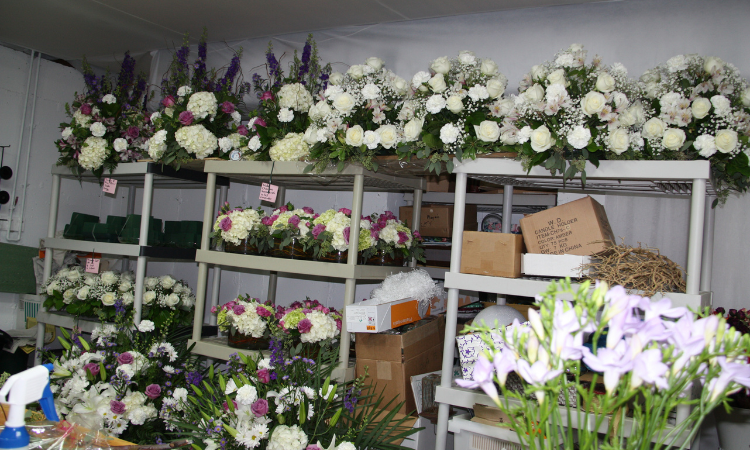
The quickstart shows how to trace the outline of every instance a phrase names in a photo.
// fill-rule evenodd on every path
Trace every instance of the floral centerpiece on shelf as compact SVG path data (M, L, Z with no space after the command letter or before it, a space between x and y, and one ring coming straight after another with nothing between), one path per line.
M514 98L514 109L503 123L502 140L508 145L515 145L525 169L541 165L554 174L559 171L565 179L570 179L579 173L585 183L585 165L588 161L597 166L600 159L643 159L643 141L640 130L650 106L641 102L642 92L638 83L628 77L626 68L618 62L611 66L603 65L598 55L590 64L586 64L586 50L580 45L574 44L555 55L554 60L535 66L524 77L519 88L520 94Z
M278 326L275 335L293 346L301 344L313 344L317 346L330 346L336 338L340 335L343 316L336 309L327 307L314 300L308 298L303 302L296 301L286 308L277 307ZM297 347L297 353L305 346Z
M241 81L240 68L241 48L234 56L222 76L215 70L206 69L207 44L205 31L198 46L198 58L192 66L188 62L190 47L186 36L183 44L175 53L168 72L162 83L162 110L151 115L151 120L155 126L155 135L149 140L148 154L155 161L178 166L190 160L217 157L228 159L236 145L240 151L247 143L246 128L241 126L241 115L238 109L249 86Z
M153 131L151 124L145 113L146 81L145 75L141 73L136 78L134 73L135 61L126 51L117 81L111 80L109 74L100 77L96 75L84 57L83 63L84 81L87 88L83 94L76 94L74 102L70 105L66 103L66 112L71 121L60 124L62 137L55 142L60 154L57 164L69 167L75 175L79 176L86 170L90 171L100 178L105 170L113 171L119 163L137 160L144 151L146 141Z
M244 159L264 161L296 161L309 155L310 145L306 140L304 134L309 124L308 112L315 103L314 97L322 90L326 88L331 70L330 64L323 65L319 59L316 43L309 34L300 59L295 52L286 77L281 67L281 58L277 60L270 42L266 55L267 79L255 72L252 81L253 87L260 102L256 116L251 118L247 126L249 139L248 148L243 155Z
M317 361L299 356L285 358L279 342L273 342L270 358L234 355L225 371L212 367L201 385L179 403L181 410L174 411L172 421L174 427L184 430L184 434L194 439L193 447L202 450L244 450L248 449L287 450L349 450L369 448L402 449L394 443L419 430L404 426L404 419L396 419L396 412L401 405L396 405L393 399L385 405L382 396L373 396L371 388L364 386L364 377L345 383L336 383L331 378L338 359L338 349L322 349Z
M184 280L177 280L168 274L160 277L145 277L144 284L142 319L153 321L159 329L175 326L186 326L192 324L194 316L195 295Z
M217 315L217 323L221 331L228 333L228 345L231 347L255 350L267 349L272 332L278 329L278 320L276 316L276 311L270 301L263 303L246 295L242 296L219 307L214 306L211 311Z
M94 330L88 343L75 329L72 336L62 329L63 337L59 338L65 350L60 358L52 357L54 369L50 377L50 385L55 398L56 409L62 418L94 430L103 429L110 434L132 442L149 445L167 438L168 434L175 430L168 421L175 412L183 409L191 387L200 383L203 376L196 369L196 361L186 346L187 336L168 335L166 331L157 328L153 322L143 319L136 329L132 329L132 315L126 311L119 300L116 304L119 313L115 325L102 325Z
M47 296L43 304L44 308L67 312L74 316L94 316L103 321L111 320L118 315L114 304L120 299L123 307L131 308L134 301L134 293L135 281L132 273L119 274L112 271L105 271L100 274L85 273L82 267L75 266L68 268L62 268L47 280L42 287Z
M310 158L316 161L305 169L321 172L331 164L336 165L338 170L343 170L345 162L357 162L369 170L377 170L378 165L373 159L379 152L394 153L401 142L403 134L398 117L398 110L409 89L408 83L403 79L384 67L384 62L380 58L370 57L364 64L351 66L345 75L338 73L331 74L328 86L322 94L323 98L309 109L310 124L304 135L306 142L312 146Z
M650 159L708 159L711 163L712 181L719 195L718 201L725 201L730 191L745 192L750 186L750 168L747 154L750 129L750 90L746 81L735 66L715 57L704 57L692 54L675 56L656 68L646 71L641 78L651 107L643 128L645 151Z
M315 259L327 259L329 255L337 253L342 255L349 250L349 243L351 219L351 210L346 208L341 208L338 210L330 209L319 215L314 216L308 237L305 242L306 249L311 251ZM341 262L346 262L346 258L340 258Z
M265 213L261 208L256 209L230 208L228 201L222 207L214 224L212 236L216 241L218 245L225 244L225 251L244 253L256 253L265 254L269 249L269 228L262 223Z
M415 258L421 262L425 262L421 236L417 230L413 232L407 227L389 210L381 214L374 214L362 218L360 229L359 249L364 260L373 262L374 258L389 260L395 260L396 265L403 265L403 261Z
M309 234L313 226L312 222L315 216L314 209L307 207L299 209L295 209L291 203L288 203L273 211L270 216L263 217L261 220L262 224L268 227L269 236L275 241L272 245L275 251L283 252L290 247L295 254L298 251L304 253L304 246L303 241ZM284 256L277 253L276 256Z
M477 328L490 350L480 356L473 372L473 380L456 380L464 388L480 387L509 418L522 443L530 448L622 448L633 449L677 446L695 437L705 416L714 408L726 403L728 395L750 385L750 366L747 361L750 344L750 337L728 326L726 319L713 315L695 314L682 307L674 307L668 298L656 301L629 294L620 285L610 289L603 282L590 291L590 282L582 283L576 291L567 279L560 283L552 283L547 291L536 298L541 311L529 310L529 325L521 325L517 321L500 332L504 345L495 344L489 329ZM692 410L682 423L668 424L668 416L675 408L691 406ZM519 391L510 389L506 382L511 372L519 374L523 389ZM557 404L560 391L575 393L562 407ZM584 365L595 372L591 381L583 381ZM694 382L703 385L695 399L690 398ZM564 428L563 424L575 416L580 426ZM606 443L601 443L599 433L606 429ZM602 392L597 386L603 381Z
M402 122L405 146L398 149L400 158L408 158L412 156L429 161L428 170L440 174L444 165L450 173L453 167L452 158L461 159L465 158L474 159L477 155L506 150L506 139L501 139L501 121L512 110L512 101L503 98L508 79L500 72L496 63L490 59L477 58L473 52L462 50L454 60L444 56L432 61L429 72L421 71L414 75L411 82L412 94L402 105L398 117Z

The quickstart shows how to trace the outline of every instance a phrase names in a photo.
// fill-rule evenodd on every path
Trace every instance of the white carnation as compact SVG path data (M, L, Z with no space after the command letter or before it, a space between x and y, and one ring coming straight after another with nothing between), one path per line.
M698 150L700 155L705 158L709 158L711 156L716 153L717 150L714 137L708 134L704 134L697 137L694 143L695 150Z
M114 95L110 94L107 94L102 97L101 101L108 104L112 104L116 103L116 98Z
M285 123L291 122L294 118L294 114L292 110L288 108L281 108L278 113L277 117L280 122Z
M106 129L105 125L100 122L95 122L90 126L90 130L93 136L98 137L102 137L106 133Z
M591 133L589 128L582 126L578 125L571 130L567 136L568 143L577 149L582 149L586 147L589 143L591 137Z
M128 144L126 139L122 138L116 138L113 143L113 148L114 146L115 151L120 152L127 150Z

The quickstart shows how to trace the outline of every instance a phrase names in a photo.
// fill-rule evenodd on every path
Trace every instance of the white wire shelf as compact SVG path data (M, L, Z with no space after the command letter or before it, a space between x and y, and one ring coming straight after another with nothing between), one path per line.
M161 188L180 188L205 189L207 175L201 171L185 169L176 170L172 167L152 162L133 162L131 163L122 163L111 173L106 171L102 174L102 178L110 178L118 180L118 186L134 187L144 187L144 174L154 174L154 187ZM53 165L52 170L52 175L59 175L63 178L79 180L68 167ZM81 174L80 181L85 182L100 183L99 179L91 171L86 171ZM217 177L216 186L228 186L229 180L223 177Z

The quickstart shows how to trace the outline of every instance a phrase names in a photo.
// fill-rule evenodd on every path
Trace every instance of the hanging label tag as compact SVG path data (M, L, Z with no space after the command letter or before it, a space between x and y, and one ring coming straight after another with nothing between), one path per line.
M103 192L111 194L114 194L116 189L117 183L117 179L105 178L103 182Z
M86 258L85 272L98 274L99 273L100 259L96 258Z
M278 190L278 186L272 184L266 183L262 183L259 197L261 201L267 201L273 203L276 201L277 194Z

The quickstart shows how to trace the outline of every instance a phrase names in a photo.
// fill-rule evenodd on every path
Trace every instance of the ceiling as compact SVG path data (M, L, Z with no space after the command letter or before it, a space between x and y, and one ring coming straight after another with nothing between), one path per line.
M208 30L210 41L227 41L272 36L304 31L312 31L344 26L373 24L515 9L593 2L598 0L33 0L13 1L7 0L0 3L0 42L38 51L57 58L71 61L80 59L84 55L96 61L117 60L127 50L137 57L151 50L172 47L181 42L184 33L189 33L192 43L196 42L205 26Z

